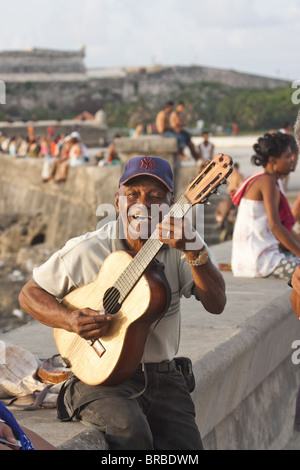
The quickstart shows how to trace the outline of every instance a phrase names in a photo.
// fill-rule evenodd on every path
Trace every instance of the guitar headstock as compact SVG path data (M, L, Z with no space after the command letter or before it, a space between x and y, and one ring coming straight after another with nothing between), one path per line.
M218 187L226 182L227 179L233 170L233 162L231 157L220 153L215 157L204 167L193 181L189 185L184 194L189 201L191 205L207 202L208 197L212 194L216 192Z

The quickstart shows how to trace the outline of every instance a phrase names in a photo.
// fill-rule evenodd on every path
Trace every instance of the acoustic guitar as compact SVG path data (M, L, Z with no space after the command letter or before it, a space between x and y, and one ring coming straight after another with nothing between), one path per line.
M71 292L62 300L62 304L70 310L89 308L110 314L112 318L108 331L104 336L95 341L88 341L76 334L62 329L54 329L54 338L63 361L79 379L89 385L110 385L120 383L130 377L136 370L141 360L149 329L152 324L160 319L168 309L170 301L169 287L163 271L163 265L155 261L155 257L161 248L163 244L158 238L158 233L156 229L135 256L125 251L112 252L105 260L95 281L87 285L78 288ZM228 155L218 154L197 176L189 185L185 192L171 208L166 217L173 216L181 219L193 205L200 203L209 203L208 198L211 194L216 193L219 186L227 182L226 179L232 171L232 159Z

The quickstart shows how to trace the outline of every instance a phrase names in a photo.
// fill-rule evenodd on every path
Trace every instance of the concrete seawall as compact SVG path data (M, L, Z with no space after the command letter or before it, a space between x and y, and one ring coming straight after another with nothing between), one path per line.
M300 367L292 363L292 342L300 339L300 324L289 305L290 289L285 281L266 279L244 279L234 278L231 272L224 272L228 302L224 313L219 316L208 315L194 300L182 300L182 335L179 355L190 356L193 361L197 385L193 397L196 406L197 418L206 449L210 450L271 449L281 449L285 447L293 435L293 423L297 390L300 383ZM113 195L119 167L87 167L71 169L69 181L63 186L41 183L41 162L29 159L21 160L0 156L0 212L42 211L50 220L46 236L46 241L54 246L60 246L71 237L96 228L97 221L96 212L98 205L104 202L113 204ZM21 424L33 429L58 446L68 441L69 448L83 448L76 438L85 428L78 423L59 423L56 418L56 411L40 409L32 412L16 411L15 415ZM33 321L25 326L9 332L1 337L4 341L24 347L39 357L47 357L57 352L50 329ZM225 263L230 262L231 242L211 247L218 262ZM94 445L101 447L104 443L100 440Z
M0 213L36 212L41 211L48 220L48 225L46 234L46 242L53 246L61 246L70 238L81 234L86 231L95 230L99 219L96 215L97 207L103 202L114 204L114 194L119 171L117 167L105 167L101 168L89 166L70 168L67 182L61 186L52 181L48 183L42 183L42 171L43 161L39 159L16 159L6 156L0 156L0 177L1 181L0 192Z
M69 239L86 232L95 230L101 217L101 212L96 210L102 204L109 204L114 205L114 195L118 188L118 182L121 176L123 165L102 167L87 165L75 168L69 168L67 182L60 186L53 181L42 183L42 174L43 160L31 158L15 158L5 155L0 155L0 213L37 212L41 211L48 222L47 231L45 235L46 242L55 247L60 247ZM178 182L178 191L185 190L188 184L196 173L195 167L182 168ZM161 139L166 142L174 139Z

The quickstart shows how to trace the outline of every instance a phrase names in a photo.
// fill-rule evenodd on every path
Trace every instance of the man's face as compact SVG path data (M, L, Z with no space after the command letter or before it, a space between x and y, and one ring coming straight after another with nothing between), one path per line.
M124 185L121 186L115 198L116 208L120 215L127 238L136 239L147 240L163 217L168 211L173 202L173 194L158 180L150 176L139 176L134 178Z

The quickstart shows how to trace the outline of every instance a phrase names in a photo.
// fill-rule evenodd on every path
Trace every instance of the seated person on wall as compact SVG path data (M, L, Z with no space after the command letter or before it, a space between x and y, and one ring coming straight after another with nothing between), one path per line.
M169 136L173 136L169 121L170 115L174 107L174 103L171 101L167 101L165 104L164 108L157 114L156 120L156 124L157 132L161 135L168 137Z
M300 237L292 230L295 221L287 200L279 186L279 180L290 173L294 167L293 156L289 136L281 133L265 134L254 146L255 154L252 158L253 164L263 166L264 170L248 177L233 195L232 200L238 207L238 211L233 234L232 255L232 270L234 275L238 277L274 277L289 279L291 274L300 263Z
M209 136L208 132L203 132L202 134L203 140L198 147L199 157L199 162L200 166L203 166L214 157L214 154L215 148L213 143L209 141Z
M63 183L67 180L68 170L69 167L75 167L84 165L86 162L84 154L80 142L77 138L68 136L65 140L63 147L59 156L56 161L53 162L52 167L50 172L49 177L44 179L44 183L54 178L57 173L58 178L55 183Z
M183 102L179 102L175 110L172 111L170 115L170 126L174 134L178 140L179 147L180 151L179 154L179 158L186 160L187 158L184 152L184 148L187 147L189 148L193 158L197 161L200 159L199 153L196 149L191 139L191 136L188 131L184 128L186 124L185 122L185 118L184 114L185 106Z
M113 140L109 145L107 151L106 159L106 163L109 165L120 165L121 163L120 157L117 151L116 146L115 144L116 140L120 138L120 134L116 134L116 135Z
M138 123L136 126L135 130L133 134L133 137L136 138L142 136L144 131L144 127L142 123Z
M225 286L223 278L208 248L187 218L163 217L158 207L170 208L173 204L173 174L170 164L161 157L133 157L125 166L115 198L118 220L109 222L98 230L69 241L66 246L33 272L33 279L25 285L20 295L20 303L22 308L43 324L56 328L62 333L72 332L86 340L105 341L105 335L112 336L111 329L114 324L114 315L106 310L83 308L68 309L56 299L63 299L68 293L75 294L97 278L101 267L105 262L105 282L109 285L109 278L119 268L127 251L136 253L134 259L155 259L164 265L164 283L155 281L155 293L152 298L144 286L139 295L149 303L148 310L160 297L162 305L155 307L155 322L151 313L147 340L142 347L132 374L116 383L90 385L74 376L64 386L58 399L58 413L61 420L79 419L103 431L110 449L124 450L171 449L184 450L189 449L202 450L202 442L195 418L195 410L187 384L174 359L178 351L180 332L180 298L194 296L199 303L199 315L205 310L213 314L221 314L226 304ZM141 298L136 306L136 286L131 293L131 310L140 306ZM110 345L108 338L103 360ZM130 269L126 274L126 280L130 279ZM154 245L157 251L152 252Z
M60 183L66 181L69 156L72 145L71 136L66 136L63 141L63 143L60 148L55 160L51 164L51 169L49 175L45 178L43 180L45 183L56 178L56 182Z

